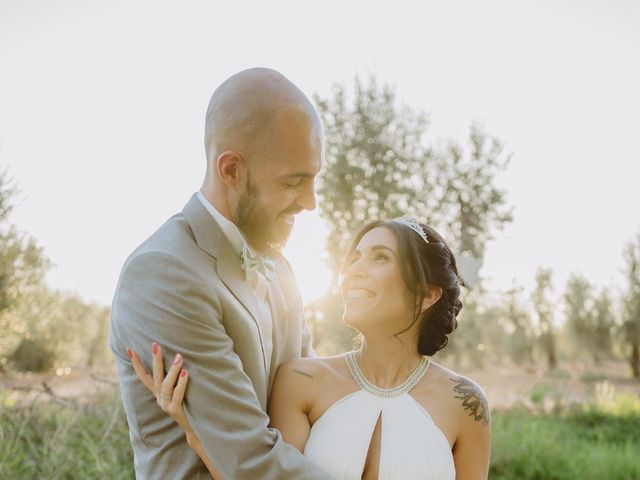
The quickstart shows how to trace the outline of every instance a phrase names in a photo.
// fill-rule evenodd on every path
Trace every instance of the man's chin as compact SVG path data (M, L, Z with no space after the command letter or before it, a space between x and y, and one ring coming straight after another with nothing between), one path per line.
M270 243L271 247L277 250L282 250L285 246L290 236L292 231L292 227L279 227L271 236L271 241Z

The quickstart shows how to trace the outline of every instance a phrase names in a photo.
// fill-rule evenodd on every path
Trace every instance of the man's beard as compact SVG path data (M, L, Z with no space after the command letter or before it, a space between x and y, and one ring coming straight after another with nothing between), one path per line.
M291 232L291 228L277 228L276 220L270 217L260 202L258 189L248 176L245 193L240 198L235 213L235 223L252 247L263 253L271 249L281 250L284 246Z

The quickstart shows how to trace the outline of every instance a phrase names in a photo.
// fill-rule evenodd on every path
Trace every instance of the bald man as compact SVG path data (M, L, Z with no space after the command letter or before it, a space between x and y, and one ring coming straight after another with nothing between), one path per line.
M230 77L214 92L206 115L205 144L207 167L203 184L179 214L173 216L133 252L124 264L113 301L110 328L110 346L115 356L122 397L128 421L137 477L144 479L176 479L211 478L205 466L187 444L182 429L159 408L155 398L135 376L127 348L137 351L148 368L162 356L167 363L179 352L190 379L185 399L186 414L210 459L223 479L314 479L327 477L290 445L284 443L278 431L268 428L267 403L276 369L285 361L313 354L303 316L301 300L292 272L280 252L292 228L295 214L315 208L314 180L321 167L323 150L322 128L317 112L307 97L292 83L276 71L253 68Z

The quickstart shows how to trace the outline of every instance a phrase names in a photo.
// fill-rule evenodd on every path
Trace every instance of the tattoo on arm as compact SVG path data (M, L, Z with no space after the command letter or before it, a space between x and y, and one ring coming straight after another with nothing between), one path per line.
M485 396L477 388L472 382L465 378L449 379L457 384L453 389L456 394L454 397L458 399L462 400L462 405L464 409L469 411L469 416L472 416L475 420L483 423L483 425L488 426L489 422L489 415L488 404Z
M292 372L295 373L302 375L309 378L313 378L313 376L311 374L301 371L297 369L292 369Z

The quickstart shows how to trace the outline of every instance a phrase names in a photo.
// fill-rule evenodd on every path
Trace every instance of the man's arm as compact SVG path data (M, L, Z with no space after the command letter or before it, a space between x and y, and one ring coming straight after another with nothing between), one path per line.
M208 289L204 280L197 277L189 267L176 257L167 253L151 252L134 257L125 268L114 307L118 310L114 319L118 325L113 330L119 341L114 342L124 351L115 353L122 358L126 356L124 349L130 347L138 351L145 365L151 365L149 347L154 340L163 346L169 360L179 351L183 356L185 368L189 370L190 383L185 400L185 412L206 453L224 478L302 479L327 478L319 469L284 442L277 431L268 428L268 417L261 408L249 377L244 373L240 359L233 349L233 341L225 332L220 304ZM158 444L164 433L158 425L137 425L144 437ZM159 409L152 394L147 391L143 398L135 399L135 410ZM170 449L169 444L157 448Z

